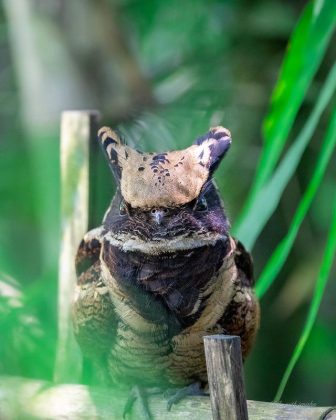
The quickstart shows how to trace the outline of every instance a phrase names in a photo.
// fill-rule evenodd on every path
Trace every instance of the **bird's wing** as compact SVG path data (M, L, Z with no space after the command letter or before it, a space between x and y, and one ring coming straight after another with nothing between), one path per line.
M115 337L116 323L116 319L113 306L108 289L102 280L100 259L101 241L99 228L87 233L81 242L77 253L76 260L77 283L73 307L73 321L75 336L81 348L84 358L84 369L86 360L90 359L95 365L94 369L98 369L98 365L104 364L108 353L113 343Z
M237 279L235 282L233 295L230 303L227 307L222 318L220 319L219 323L224 329L227 334L238 335L241 337L241 342L243 358L248 354L253 344L259 325L260 312L259 303L252 288L254 284L253 271L253 262L250 253L246 250L241 242L233 238L233 243L235 244L234 259L238 274Z

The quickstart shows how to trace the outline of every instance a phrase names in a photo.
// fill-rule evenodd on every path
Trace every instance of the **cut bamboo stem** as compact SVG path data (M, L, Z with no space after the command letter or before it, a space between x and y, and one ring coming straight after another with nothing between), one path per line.
M236 336L216 335L204 337L205 352L208 376L212 414L214 420L247 420L248 416L243 377L240 337Z
M88 229L89 205L89 158L92 133L97 131L97 123L99 119L99 111L66 111L62 113L61 126L60 162L61 166L61 237L59 267L58 314L58 338L54 377L56 382L75 382L81 378L82 358L73 334L71 318L71 308L76 280L74 261L79 243Z

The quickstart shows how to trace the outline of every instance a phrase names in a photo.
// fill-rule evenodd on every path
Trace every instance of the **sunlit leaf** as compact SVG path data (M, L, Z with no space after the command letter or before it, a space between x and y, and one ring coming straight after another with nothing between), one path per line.
M280 384L275 397L275 401L280 401L281 398L287 383L294 368L304 349L309 337L318 314L319 309L330 273L335 255L336 251L336 196L335 198L333 209L331 226L322 262L318 278L316 284L309 311L302 333L293 353Z
M235 235L244 242L245 246L251 250L258 236L273 213L276 209L278 205L284 190L296 170L305 149L316 128L320 117L335 92L336 86L336 63L331 70L312 112L296 140L293 143L280 164L270 179L256 194L255 198L248 213L237 228L233 230Z
M292 35L279 77L271 98L270 110L265 119L263 127L264 144L252 188L240 217L239 224L243 221L253 205L256 193L268 179L277 163L302 102L322 59L336 23L336 2L332 0L320 0L317 7L312 1L308 3Z
M308 211L324 175L326 169L336 145L336 107L334 107L329 124L318 158L312 177L298 206L293 218L287 234L276 248L266 265L256 285L256 292L259 297L263 296L271 285L283 266L290 251L302 222Z

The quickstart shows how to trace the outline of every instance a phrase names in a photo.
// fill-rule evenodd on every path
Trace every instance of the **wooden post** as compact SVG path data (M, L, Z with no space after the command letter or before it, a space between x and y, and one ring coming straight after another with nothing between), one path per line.
M242 370L242 361L240 341L240 337L236 336L215 335L204 337L205 352L209 383L210 397L213 419L216 420L248 420L247 407Z
M58 338L54 377L56 382L76 382L81 378L82 358L73 334L71 318L71 306L76 280L75 268L74 264L76 252L81 239L88 229L89 201L89 155L91 138L97 131L97 124L100 114L96 111L66 111L62 113L61 126L60 162L61 166L61 237L59 267L58 316Z

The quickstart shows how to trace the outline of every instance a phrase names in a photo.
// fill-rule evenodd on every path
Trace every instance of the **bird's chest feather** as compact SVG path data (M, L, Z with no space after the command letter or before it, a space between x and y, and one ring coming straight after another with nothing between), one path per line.
M171 251L154 254L137 251L125 251L105 240L102 248L101 259L107 284L111 286L112 293L114 296L113 300L125 301L140 315L149 321L160 322L168 317L172 322L172 318L183 327L191 325L196 319L202 308L202 297L222 265L228 246L227 241L219 240L211 245L200 246L193 249Z
M184 361L185 369L189 369L187 361L190 350L198 355L197 364L194 360L190 369L190 376L199 371L201 376L204 375L205 364L202 355L202 335L213 332L219 314L212 320L216 310L207 315L209 303L213 310L217 304L224 309L222 298L218 304L217 299L213 300L212 291L216 289L221 290L223 264L229 245L224 241L218 241L214 244L187 250L156 254L147 254L143 252L125 251L105 240L102 247L101 260L103 278L109 289L115 312L119 320L115 343L113 347L109 366L113 377L122 377L130 372L135 375L148 378L149 384L153 377L157 383L159 377L164 381L174 383L178 382L181 357ZM201 322L204 314L205 322Z

